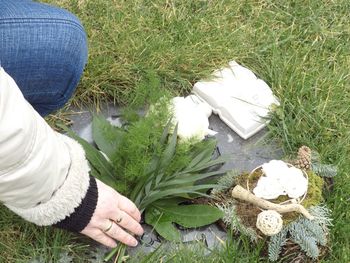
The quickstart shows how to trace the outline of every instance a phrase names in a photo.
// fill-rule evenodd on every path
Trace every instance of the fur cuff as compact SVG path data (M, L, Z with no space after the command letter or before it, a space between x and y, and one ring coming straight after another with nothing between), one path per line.
M71 164L66 179L61 187L56 191L48 202L40 204L32 208L24 209L11 206L6 206L11 210L28 221L41 226L53 225L61 221L73 213L78 206L80 205L88 190L90 182L89 173L90 169L87 161L85 157L85 152L80 144L67 136L58 134L61 140L67 144L71 160Z

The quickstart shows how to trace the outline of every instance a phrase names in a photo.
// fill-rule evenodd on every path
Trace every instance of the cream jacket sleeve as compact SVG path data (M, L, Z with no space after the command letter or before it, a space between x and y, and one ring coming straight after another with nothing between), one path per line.
M0 66L0 201L11 210L27 220L39 225L53 225L69 219L77 210L82 210L82 204L89 190L94 183L89 175L89 167L82 147L75 141L52 130L45 121L24 98L20 90L12 78ZM97 193L95 193L91 202L97 202ZM92 205L90 213L90 218L95 207ZM83 210L87 213L86 206Z

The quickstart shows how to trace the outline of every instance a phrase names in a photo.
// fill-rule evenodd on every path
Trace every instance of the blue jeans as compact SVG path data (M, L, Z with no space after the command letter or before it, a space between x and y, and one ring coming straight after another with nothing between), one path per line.
M0 61L1 65L10 76L15 80L25 97L42 116L46 115L58 109L64 105L72 95L81 77L87 58L87 42L85 32L79 20L73 15L62 9L28 0L0 0Z

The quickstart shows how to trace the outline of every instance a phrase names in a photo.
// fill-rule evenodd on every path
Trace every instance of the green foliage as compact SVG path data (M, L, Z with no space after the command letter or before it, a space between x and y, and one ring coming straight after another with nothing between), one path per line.
M298 219L283 227L282 231L276 235L272 236L268 245L269 257L270 261L274 261L278 260L282 247L286 243L289 238L294 242L300 246L301 250L305 252L307 256L308 256L315 260L319 255L319 250L318 245L325 246L327 245L327 237L329 233L328 226L332 225L331 224L330 213L329 209L324 206L313 206L309 208L309 212L316 218L313 220L309 220L303 217L299 217Z
M298 222L294 223L293 223L289 226L289 230L291 237L292 241L298 244L300 247L306 254L308 256L315 260L318 258L319 254L319 250L317 246L317 241L315 237L308 234L308 231L304 231L307 229L302 223Z
M111 164L104 156L100 151L83 139L81 138L72 131L65 126L59 125L63 130L67 132L68 135L80 143L84 149L91 168L91 174L103 182L109 185L114 188L117 188L117 181L118 177L116 175L114 167Z
M316 151L312 151L311 156L311 168L313 172L322 177L333 177L337 175L337 168L335 165L325 164L322 163L320 154Z
M158 135L158 142L155 142L155 137L149 141L150 137L143 133L135 132L134 127L138 132L139 127L144 127L155 123L154 117L166 111L152 109L145 118L129 125L126 130L108 127L112 125L96 116L95 115L94 126L94 133L98 140L98 145L108 150L113 159L113 164L120 164L116 158L123 157L122 161L128 160L130 156L120 156L120 152L125 153L124 149L129 150L131 141L127 139L135 136L146 137L146 143L139 145L139 148L143 146L150 152L148 160L139 172L133 179L133 181L129 181L129 185L133 184L133 189L130 198L141 211L146 211L146 221L154 226L157 231L164 237L173 241L179 241L179 234L171 223L174 222L180 224L186 227L195 227L205 225L213 222L222 216L221 210L205 205L180 206L172 203L171 199L181 197L188 199L200 196L209 196L205 193L211 188L217 187L217 185L211 184L206 184L204 180L215 175L222 173L221 171L209 171L208 169L218 164L224 163L226 158L222 157L212 160L212 155L216 145L216 140L208 140L205 144L205 148L197 147L184 147L188 150L187 155L191 157L187 162L180 162L176 165L170 165L175 161L177 146L177 124L174 129L171 120L168 121L161 135ZM120 245L108 255L105 260L109 259L118 251L118 261L120 261L125 251L125 245ZM190 211L196 211L196 219L189 217ZM115 152L108 145L117 145ZM94 151L87 147L90 152L96 153L96 148ZM91 163L92 167L96 167L95 163ZM143 153L142 158L148 155ZM148 133L148 135L156 136L154 134ZM131 156L136 159L138 156ZM159 123L160 127L162 127L162 123ZM115 144L114 139L118 140ZM121 189L114 186L117 190ZM123 144L126 141L130 143ZM91 159L92 162L97 159ZM114 170L119 171L117 167ZM122 138L122 142L118 141ZM97 169L96 173L100 173ZM156 129L149 129L153 131Z
M130 194L130 190L135 186L135 183L145 175L144 171L145 171L154 154L160 151L159 139L163 133L164 125L169 117L169 113L167 110L167 101L163 101L157 106L163 110L157 110L149 111L147 115L129 124L126 128L126 133L123 137L123 139L120 143L118 149L116 149L111 157L112 164L117 173L122 176L122 179L117 182L118 186L118 190L122 193L127 195ZM174 158L173 163L178 163Z
M187 228L199 227L207 225L216 221L222 217L223 213L217 208L212 206L204 205L179 205L179 200L168 200L164 201L159 201L152 204L146 211L145 217L146 223L152 225L158 233L166 239L172 241L181 241L180 235L177 229L173 227L173 222Z
M270 240L268 244L268 250L269 260L273 261L277 261L281 252L283 246L286 244L287 238L288 229L287 228L283 228L278 234L271 236Z
M93 139L99 149L108 156L109 159L111 159L114 153L118 151L123 140L125 134L125 130L111 125L103 116L99 115L93 115L92 128Z
M243 235L248 237L249 238L251 242L256 243L258 240L258 236L255 230L251 228L244 225L239 217L236 212L236 208L234 202L226 201L228 202L222 203L216 203L216 205L223 213L223 218L222 218L225 224L225 225L229 226L231 231L238 233L238 232Z
M325 177L329 177L329 178L333 177L337 175L337 170L336 166L327 164L313 163L311 165L311 169L317 174L320 176Z
M222 187L218 188L216 188L212 190L211 195L214 196L212 197L217 196L224 191L228 189L229 189L235 185L237 176L239 176L239 173L235 170L230 170L232 171L228 171L225 175L221 176L217 182L217 185Z

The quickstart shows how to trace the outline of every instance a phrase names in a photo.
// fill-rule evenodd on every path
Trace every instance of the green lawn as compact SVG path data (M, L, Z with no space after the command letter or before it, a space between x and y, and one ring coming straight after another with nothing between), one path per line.
M286 154L294 152L300 145L305 144L318 151L324 162L338 165L339 173L335 181L335 190L326 200L333 212L334 224L330 243L331 253L323 262L350 262L350 213L348 207L350 195L349 173L350 169L350 22L350 0L331 1L308 0L262 1L196 0L192 1L158 0L50 0L49 2L67 8L81 19L88 33L90 53L87 67L73 103L80 104L93 102L97 107L102 100L113 100L121 104L137 106L154 101L158 96L160 89L166 89L176 94L189 92L193 83L233 59L253 70L270 85L282 103L269 128L272 134L282 141ZM24 222L3 208L0 212L0 262L26 262L33 257L42 258L44 262L57 262L64 254L73 255L76 262L88 262L83 252L88 250L85 244L75 242L72 235L48 228L40 229ZM171 259L176 262L205 262L232 262L233 256L237 262L267 262L263 257L259 259L258 250L252 250L243 242L232 241L223 252L214 253L211 257L204 257L201 252L184 248ZM155 255L153 262L159 261L162 255Z

